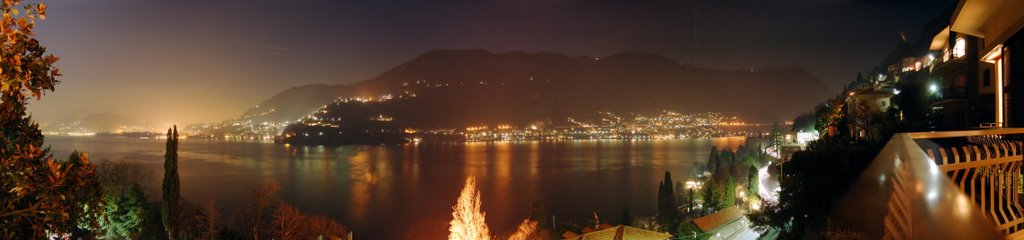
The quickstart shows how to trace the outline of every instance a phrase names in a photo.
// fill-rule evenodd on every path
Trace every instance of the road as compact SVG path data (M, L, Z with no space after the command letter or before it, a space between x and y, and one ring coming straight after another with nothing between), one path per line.
M759 194L762 200L770 202L777 202L778 198L778 194L776 190L780 187L777 179L773 178L768 171L770 165L758 168L759 188Z

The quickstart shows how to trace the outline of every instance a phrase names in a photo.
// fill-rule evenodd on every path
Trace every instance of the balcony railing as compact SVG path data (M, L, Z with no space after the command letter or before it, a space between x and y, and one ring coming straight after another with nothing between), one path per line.
M840 226L847 226L871 239L1024 239L1024 211L1020 203L1022 171L1024 167L1024 129L992 128L993 129L935 132L901 133L894 136L876 157L840 203L832 216L834 221Z

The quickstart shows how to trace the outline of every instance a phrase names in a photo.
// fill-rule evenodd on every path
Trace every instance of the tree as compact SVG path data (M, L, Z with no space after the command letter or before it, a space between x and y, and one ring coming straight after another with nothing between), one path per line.
M347 229L332 219L321 215L314 215L310 216L307 216L303 230L304 239L330 239L334 240L349 239L344 237L348 234Z
M251 199L250 211L253 217L252 228L252 234L255 240L260 240L261 227L264 223L263 215L268 209L272 202L276 200L275 194L280 190L280 186L276 182L270 181L266 181L258 184L250 189Z
M122 192L107 190L104 196L104 211L100 220L101 229L106 238L117 239L135 239L139 238L146 215L147 207L146 196L138 185L135 185Z
M716 146L712 146L709 156L708 161L705 165L708 172L713 173L716 171L715 167L720 164L719 163L718 158L719 160L719 152Z
M794 153L790 160L785 163L786 177L780 179L781 190L777 202L762 202L761 210L748 215L753 227L762 233L771 228L779 228L779 239L792 239L803 238L808 233L816 233L825 230L828 215L832 212L833 207L847 192L852 183L858 179L883 146L883 142L860 142L854 145L838 136L825 138L811 143L806 150Z
M485 214L480 209L482 204L479 191L476 188L475 178L469 176L453 209L452 215L453 219L450 223L448 240L467 240L490 239L491 235L488 227L485 222Z
M97 167L97 175L100 181L102 187L105 192L111 192L114 194L123 194L132 188L138 187L145 192L151 177L151 171L145 168L141 165L135 162L125 161L111 161L103 160Z
M548 215L546 212L545 206L543 200L537 199L532 203L531 208L530 215L528 218L529 220L537 222L540 228L546 228L547 224Z
M179 222L181 218L180 207L180 184L177 170L178 154L177 156L178 136L176 125L172 129L168 129L167 136L165 158L164 165L165 169L162 188L163 198L161 209L163 224L169 239L175 239Z
M683 205L683 201L686 199L685 192L685 186L683 182L681 181L677 181L674 186L675 186L674 192L675 194L674 200L678 201L674 204L677 206Z
M735 206L736 198L735 182L733 177L731 175L727 177L727 182L725 190L725 200L723 204L724 205L723 209L726 208Z
M686 239L705 240L709 239L711 235L703 232L697 225L691 221L685 223L680 225L676 235L681 239Z
M717 209L721 202L721 193L718 189L717 184L713 180L709 178L703 185L703 191L702 196L704 212L708 212L712 209Z
M674 229L678 210L676 206L675 195L673 192L673 183L671 180L671 176L670 172L666 171L664 176L664 180L659 183L658 202L658 217L657 219L659 224L667 229Z
M104 161L97 166L97 173L103 193L103 213L98 218L100 228L95 232L103 234L105 238L120 239L137 239L142 238L143 226L150 221L146 218L155 211L150 211L143 185L149 181L149 172L136 163L124 161L117 162L111 161Z
M694 198L695 198L694 194L694 190L691 188L689 189L688 190L688 197L687 214L689 218L689 216L694 210L695 203Z
M538 235L538 222L526 219L518 226L516 231L506 239L511 240L525 240L534 239L538 238L537 233Z
M759 176L758 169L752 165L748 171L748 188L747 190L749 198L754 200L759 199Z
M220 214L213 198L208 196L207 202L201 205L200 208L202 219L199 219L202 225L203 230L204 234L204 239L211 240L218 239L219 230L218 225L218 221Z
M769 147L774 147L777 151L781 151L782 145L784 143L782 131L778 123L779 122L773 122L771 131L769 137Z
M48 234L75 237L70 235L84 234L83 229L94 229L98 227L97 218L101 210L102 194L95 172L96 166L89 159L87 154L75 152L65 161L55 161L48 148L43 147L44 139L37 125L26 113L27 97L42 98L44 91L53 91L58 81L54 78L60 75L59 70L53 65L59 58L46 53L46 49L34 37L35 19L45 19L46 4L28 4L19 8L20 1L8 0L0 4L2 15L0 22L0 38L5 40L0 45L0 174L0 225L0 239L42 239Z
M302 226L304 226L305 218L299 210L288 204L280 203L273 213L272 234L273 238L282 240L299 239Z

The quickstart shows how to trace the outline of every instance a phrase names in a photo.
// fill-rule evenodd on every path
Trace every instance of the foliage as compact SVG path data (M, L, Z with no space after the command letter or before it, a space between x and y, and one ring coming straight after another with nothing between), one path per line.
M548 227L548 215L546 212L544 203L542 199L537 199L532 203L529 217L528 218L529 220L537 222L542 229Z
M537 239L541 237L536 235L540 233L537 231L538 227L538 222L526 219L518 226L516 231L506 239L511 240L522 240Z
M705 240L709 239L713 235L705 233L694 223L692 221L681 224L678 230L676 235L681 239L692 239ZM693 237L696 236L696 238Z
M843 195L883 146L880 142L872 142L857 144L852 144L841 136L816 141L809 145L807 150L798 152L785 164L786 174L779 180L782 187L777 203L762 203L761 211L753 213L748 216L757 230L764 232L770 228L782 226L779 237L783 239L802 238L806 232L817 232L825 227L826 217L835 202Z
M306 215L293 206L283 202L280 202L273 213L270 235L272 239L288 240L291 239L343 239L347 234L347 230L343 227L327 217L315 215Z
M136 163L125 161L104 161L97 165L96 172L103 192L103 214L98 216L99 226L96 232L102 233L102 238L115 239L138 239L143 237L143 231L146 224L159 224L159 221L151 221L147 219L151 212L160 212L150 208L143 183L149 182L149 172L140 165Z
M146 197L142 190L137 184L123 191L106 190L104 196L104 210L100 220L100 225L106 239L138 239L142 229L146 215L147 208Z
M815 130L815 126L816 120L814 116L810 114L805 113L797 116L793 121L793 125L792 126L791 131L796 132L810 132Z
M708 162L705 165L705 169L706 167L707 171L712 173L716 171L718 166L720 166L719 156L719 152L716 146L712 146L709 156Z
M180 183L178 177L177 167L178 157L177 153L178 143L178 133L175 125L173 129L168 129L166 146L165 159L164 165L165 169L163 183L162 187L163 199L161 210L164 227L170 239L174 239L180 225L181 216L180 205L181 196L180 193Z
M774 122L772 125L772 127L771 131L769 135L769 144L768 142L769 147L774 147L777 149L781 149L782 146L784 142L783 138L783 134L781 129L778 123Z
M334 220L325 216L319 215L305 215L303 232L308 238L300 238L303 239L317 239L318 237L322 237L322 239L338 239L336 240L344 239L348 232L346 228Z
M816 120L815 127L817 131L823 135L830 137L836 136L842 132L840 128L846 127L844 125L839 123L845 119L845 103L841 98L836 98L830 100L824 104L817 106L815 112Z
M83 226L89 230L97 227L94 216L99 215L101 210L101 196L98 181L94 173L95 165L90 162L86 154L74 152L66 162L59 162L53 159L46 150L38 148L35 144L13 144L4 138L5 143L0 150L0 172L5 173L0 180L0 185L6 191L0 197L0 238L11 239L39 239L48 233L61 234L71 234L76 227Z
M736 187L734 179L730 174L727 179L725 190L725 197L721 209L731 207L736 205L736 194L735 187Z
M104 191L112 191L117 194L121 194L133 188L138 187L145 193L149 186L146 184L150 182L151 172L138 163L126 161L109 161L105 160L98 164L96 172Z
M672 229L677 225L678 211L673 188L673 183L671 180L671 176L670 172L666 171L664 176L664 180L659 183L658 194L658 213L657 220L659 225Z
M218 239L219 233L218 221L221 215L215 202L213 198L209 197L206 203L203 203L200 207L201 217L202 218L198 219L201 225L200 227L202 232L202 239L213 240Z
M73 153L68 162L63 163L54 160L47 149L42 148L43 138L38 128L26 114L26 93L39 99L44 91L53 89L57 82L53 77L60 76L53 64L58 59L52 55L45 55L45 50L34 37L35 18L45 18L46 6L41 3L36 5L30 4L23 7L24 15L18 10L19 1L4 1L0 7L2 18L0 22L0 33L5 41L0 48L0 113L0 129L3 135L0 140L0 186L3 193L0 202L0 238L39 238L48 231L67 233L75 226L79 217L83 216L83 209L98 209L98 205L84 207L67 200L79 197L74 187L95 182L94 166L84 154ZM98 191L95 191L94 199L98 200Z
M702 193L703 198L704 212L707 213L713 212L713 210L718 210L723 209L728 206L726 202L726 195L723 184L716 183L716 182L710 179L704 183L703 194Z
M449 235L448 240L466 240L489 239L492 237L489 229L485 222L485 214L481 210L482 203L480 199L480 194L476 187L476 183L475 178L469 177L453 209L452 215L453 219L450 222Z
M250 189L251 199L249 214L251 214L251 233L254 239L260 239L260 235L264 229L262 227L264 224L264 215L269 209L272 203L277 201L276 194L280 189L280 185L272 181L266 181L258 184Z
M271 237L275 239L285 240L298 239L299 229L303 224L303 217L301 212L293 206L286 204L279 204L279 205L272 215L273 219L273 223L271 229Z
M43 137L37 126L26 113L26 100L29 96L40 99L45 91L52 91L58 82L55 77L60 76L58 69L53 66L58 57L46 53L46 49L34 37L35 19L45 19L46 4L28 4L19 8L20 1L7 0L1 3L0 38L5 39L0 46L0 135L0 193L0 239L39 239L48 234L76 237L86 237L82 230L95 229L97 225L96 218L102 210L101 190L95 172L96 167L84 153L73 152L67 161L55 161L48 149L42 147Z
M758 170L755 166L751 166L748 171L748 183L747 188L748 198L754 200L759 199L759 188L760 186L758 174Z

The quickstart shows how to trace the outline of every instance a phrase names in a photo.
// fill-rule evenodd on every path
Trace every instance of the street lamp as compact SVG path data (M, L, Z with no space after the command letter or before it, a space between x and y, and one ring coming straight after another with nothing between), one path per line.
M937 93L938 91L939 90L937 85L933 83L929 85L929 91L932 93Z

